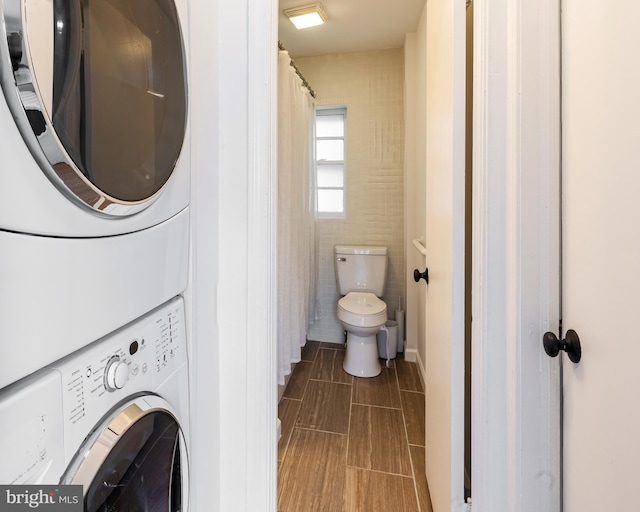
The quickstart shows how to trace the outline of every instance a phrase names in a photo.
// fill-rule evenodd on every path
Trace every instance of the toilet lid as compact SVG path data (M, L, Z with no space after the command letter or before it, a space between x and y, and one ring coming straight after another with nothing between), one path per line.
M346 312L361 315L377 315L386 311L386 304L373 293L365 292L350 292L338 301L338 308Z

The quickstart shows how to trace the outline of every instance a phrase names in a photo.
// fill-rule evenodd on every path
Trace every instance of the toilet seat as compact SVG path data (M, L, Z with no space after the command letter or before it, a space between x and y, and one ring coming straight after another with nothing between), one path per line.
M367 292L350 292L339 300L337 315L340 320L348 324L361 327L372 327L384 325L387 319L387 307L384 301L378 298L375 294Z

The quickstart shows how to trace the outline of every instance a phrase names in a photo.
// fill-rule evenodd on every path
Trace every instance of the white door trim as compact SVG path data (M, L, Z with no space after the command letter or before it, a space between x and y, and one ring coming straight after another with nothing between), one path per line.
M192 212L191 281L186 296L189 309L192 435L192 510L255 512L276 510L277 459L276 417L277 413L276 349L275 229L277 73L277 0L220 0L216 2L192 1L190 5L192 80Z
M248 511L256 511L269 505L271 510L276 510L277 496L277 401L277 168L277 123L278 101L277 49L278 37L277 32L278 4L276 0L266 0L259 2L249 2L248 17L248 180L247 309L247 448L246 453L247 475L246 486Z
M560 457L559 372L557 360L548 359L541 349L542 334L547 330L557 330L559 319L559 191L560 141L559 9L558 0L476 0L474 46L474 199L473 258L472 494L474 512L510 511L515 512L558 512L560 508Z

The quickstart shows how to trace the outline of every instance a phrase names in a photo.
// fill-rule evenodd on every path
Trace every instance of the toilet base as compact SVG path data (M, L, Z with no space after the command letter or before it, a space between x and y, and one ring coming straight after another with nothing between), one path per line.
M343 364L344 371L351 375L358 377L375 377L381 373L381 366L379 362L376 335L360 336L348 332L347 337L346 352Z

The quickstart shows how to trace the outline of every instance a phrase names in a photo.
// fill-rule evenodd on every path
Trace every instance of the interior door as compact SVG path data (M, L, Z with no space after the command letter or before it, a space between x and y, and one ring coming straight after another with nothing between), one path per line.
M426 213L425 242L430 279L426 291L426 390L426 470L434 511L443 512L452 510L452 505L463 502L464 484L464 295L465 157L465 49L466 13L464 0L431 0L427 2L426 59Z
M582 361L574 365L565 356L563 364L564 418L563 450L564 512L634 509L637 469L640 458L640 410L638 406L640 342L634 328L638 315L640 281L640 202L637 197L640 186L640 98L640 67L637 63L637 50L640 46L640 1L606 2L592 0L563 0L562 24L563 40L562 70L563 122L563 330L572 329L578 333L582 347Z

